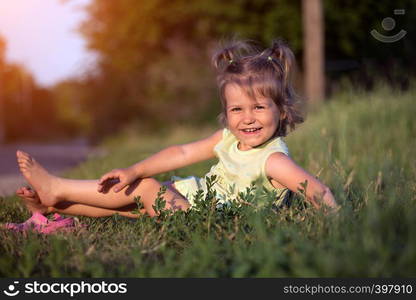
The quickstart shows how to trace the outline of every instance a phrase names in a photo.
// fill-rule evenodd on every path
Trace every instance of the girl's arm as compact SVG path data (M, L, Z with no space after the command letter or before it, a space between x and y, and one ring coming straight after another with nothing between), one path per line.
M216 144L221 140L222 134L222 130L219 130L212 135L204 139L191 143L180 145L174 145L164 149L142 161L139 162L132 166L131 165L138 177L149 177L180 168L202 161L215 157L213 150Z
M298 188L302 188L301 183L307 181L306 196L307 200L310 201L315 208L319 208L320 206L321 198L324 205L337 210L339 207L334 198L329 188L322 183L295 163L291 158L284 154L279 152L280 153L272 153L266 162L266 174L270 177L294 192L298 192Z
M119 183L114 186L113 189L116 193L138 178L150 177L161 173L166 172L187 166L188 165L209 159L214 157L215 155L213 150L215 146L222 138L222 129L217 131L211 136L201 140L187 144L170 146L135 164L125 169L115 169L105 174L100 178L98 190L100 192L104 190L104 186L107 180L112 179L118 179Z

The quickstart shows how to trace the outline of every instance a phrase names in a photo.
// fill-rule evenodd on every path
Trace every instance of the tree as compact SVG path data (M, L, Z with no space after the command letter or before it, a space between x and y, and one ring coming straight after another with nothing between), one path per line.
M4 97L3 93L4 85L4 77L5 59L6 41L0 36L0 144L4 142L5 134L4 108L3 106L4 104Z
M321 0L302 0L302 13L304 37L304 44L303 48L304 54L304 73L305 93L308 100L314 102L323 100L325 96L325 83L324 60L324 25L322 11L322 5Z

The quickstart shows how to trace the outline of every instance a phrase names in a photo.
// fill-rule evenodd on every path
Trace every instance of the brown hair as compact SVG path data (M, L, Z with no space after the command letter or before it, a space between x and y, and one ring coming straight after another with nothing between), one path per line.
M257 95L267 98L271 98L277 106L281 115L280 122L276 132L276 136L286 136L289 128L293 130L297 124L301 123L305 120L300 110L297 106L298 102L291 83L294 64L295 62L293 53L290 49L283 41L279 40L273 41L272 46L262 51L256 44L250 41L243 41L236 40L229 42L228 46L222 47L214 55L212 59L213 64L218 72L217 81L219 88L221 101L223 110L219 117L220 122L225 126L227 125L225 90L227 84L232 83L239 85L252 99Z

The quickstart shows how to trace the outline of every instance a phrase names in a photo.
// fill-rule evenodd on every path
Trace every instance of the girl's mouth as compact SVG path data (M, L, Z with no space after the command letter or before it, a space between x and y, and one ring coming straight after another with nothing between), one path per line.
M259 132L262 128L263 127L259 127L257 128L251 128L241 129L240 131L244 133L245 134L249 135L258 134Z

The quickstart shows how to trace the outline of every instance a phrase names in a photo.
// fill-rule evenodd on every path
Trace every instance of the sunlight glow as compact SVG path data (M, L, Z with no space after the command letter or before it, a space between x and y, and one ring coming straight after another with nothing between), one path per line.
M90 0L72 0L68 1L56 0L0 0L0 35L7 40L6 60L24 64L27 69L32 72L41 85L49 85L69 76L73 76L82 71L82 67L86 59L92 59L92 55L85 50L85 43L76 31L77 25L85 16L82 7L88 4Z

